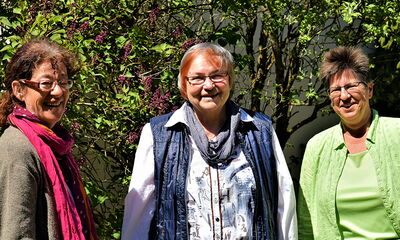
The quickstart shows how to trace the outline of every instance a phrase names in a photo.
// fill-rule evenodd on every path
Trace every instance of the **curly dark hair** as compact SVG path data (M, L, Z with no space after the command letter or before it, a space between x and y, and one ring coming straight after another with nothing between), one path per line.
M59 46L58 44L51 42L47 39L39 39L37 40L32 40L21 46L13 56L7 65L5 71L5 78L2 85L5 89L0 98L0 127L4 129L6 125L7 116L12 112L15 105L18 104L23 104L13 95L12 84L13 80L26 79L31 79L32 74L36 67L45 61L50 60L54 68L60 62L64 64L67 70L68 77L70 78L79 70L78 63L78 57L70 51Z

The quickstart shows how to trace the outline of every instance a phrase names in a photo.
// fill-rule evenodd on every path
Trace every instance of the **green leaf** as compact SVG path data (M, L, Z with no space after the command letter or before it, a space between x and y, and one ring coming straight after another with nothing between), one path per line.
M54 16L49 20L55 23L62 22L60 21L64 18L62 17L64 16L58 15Z
M22 15L22 10L19 8L13 8L13 13L16 14Z
M35 29L31 31L31 34L34 36L39 36L40 34L40 30L39 29Z
M60 44L62 43L61 39L61 35L59 34L54 34L49 38L52 40Z
M119 47L123 47L125 44L127 40L124 36L120 36L114 40L117 42L118 46Z
M109 199L109 197L107 196L101 196L97 197L97 199L100 205L101 204L105 202L105 201Z
M121 235L120 233L114 233L112 234L113 238L118 239L120 239Z
M6 53L5 55L4 53L2 60L7 60L12 58L12 56Z
M53 34L62 34L66 33L66 30L64 29L59 29L54 31L53 30Z
M153 50L159 53L163 53L164 54L169 55L173 53L173 50L171 50L175 47L166 43L162 43L162 44L157 45L151 48L151 50Z
M12 25L9 21L7 17L2 16L1 18L0 16L0 24L1 22L4 26L11 27L12 27Z
M1 52L7 51L11 49L12 49L14 48L10 45L7 45L3 47L0 51Z

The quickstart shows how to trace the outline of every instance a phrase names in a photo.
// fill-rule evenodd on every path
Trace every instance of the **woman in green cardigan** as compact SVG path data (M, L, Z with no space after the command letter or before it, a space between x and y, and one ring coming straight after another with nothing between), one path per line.
M299 223L299 239L318 239L323 240L346 239L399 239L400 233L400 178L398 174L400 170L400 119L383 117L379 116L378 112L372 109L369 102L373 95L373 82L368 78L369 68L368 58L358 49L350 47L338 47L326 53L320 72L320 78L326 84L332 107L335 112L340 118L340 123L316 135L308 142L303 160L300 181L300 189L298 209Z

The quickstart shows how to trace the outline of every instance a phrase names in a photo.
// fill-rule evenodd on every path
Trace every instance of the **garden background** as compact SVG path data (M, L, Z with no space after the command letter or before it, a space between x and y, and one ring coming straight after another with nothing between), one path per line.
M177 86L177 78L180 60L184 51L197 42L216 42L230 50L234 55L238 77L233 99L241 106L268 114L272 118L294 180L297 185L303 147L311 135L333 123L326 120L331 112L327 95L317 78L322 54L330 48L341 45L362 47L371 59L371 76L375 81L373 105L383 115L400 117L399 93L400 45L400 1L370 0L348 1L340 0L219 0L199 0L195 1L179 0L75 0L42 0L38 1L16 0L0 0L0 79L4 79L4 68L8 60L19 46L33 37L46 37L76 52L80 57L81 72L74 79L75 83L66 115L62 121L75 137L75 156L81 167L89 195L94 205L96 221L101 239L119 239L123 212L123 200L127 192L136 149L142 126L153 116L159 115L176 109L182 102ZM299 135L300 141L290 138L305 129L307 133Z

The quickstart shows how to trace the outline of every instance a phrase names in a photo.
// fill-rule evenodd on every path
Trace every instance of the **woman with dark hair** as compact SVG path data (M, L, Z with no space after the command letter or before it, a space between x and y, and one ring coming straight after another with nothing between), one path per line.
M294 192L291 178L270 118L262 114L242 109L230 100L235 79L233 58L229 51L218 45L207 43L200 43L187 50L182 59L178 81L180 92L186 101L181 108L173 113L153 118L143 129L136 155L129 192L125 200L125 210L122 234L122 239L160 239L164 240L175 239L297 239L297 233Z
M335 239L400 239L400 178L398 174L400 170L400 118L379 117L378 112L372 109L369 102L373 95L373 83L369 78L369 60L359 49L351 47L338 47L326 53L320 72L320 78L326 84L332 107L335 112L340 118L340 123L316 135L308 142L303 159L300 180L300 189L298 210L299 220L299 239L316 239L320 240Z
M6 75L3 85L5 89L0 98L0 125L4 132L0 138L0 239L30 239L51 240L55 239L74 240L97 239L90 203L84 189L78 167L73 158L72 153L73 138L66 130L58 124L65 111L73 81L70 79L77 70L75 56L57 45L46 40L36 40L27 43L20 47L6 67Z

